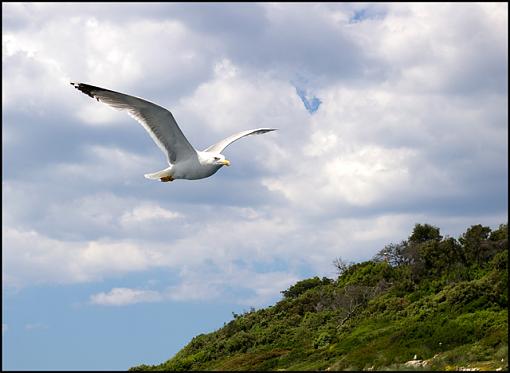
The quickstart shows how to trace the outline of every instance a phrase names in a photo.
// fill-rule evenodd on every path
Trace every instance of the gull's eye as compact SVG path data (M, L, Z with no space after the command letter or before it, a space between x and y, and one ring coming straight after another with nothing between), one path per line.
M214 157L215 160L219 160L221 158L217 157Z

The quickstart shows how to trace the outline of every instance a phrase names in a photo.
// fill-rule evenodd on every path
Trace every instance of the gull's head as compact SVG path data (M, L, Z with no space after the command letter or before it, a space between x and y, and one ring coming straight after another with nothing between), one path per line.
M215 165L222 166L227 165L225 166L230 166L230 161L226 160L224 155L217 153L215 154L211 154L210 158L209 159L209 163Z

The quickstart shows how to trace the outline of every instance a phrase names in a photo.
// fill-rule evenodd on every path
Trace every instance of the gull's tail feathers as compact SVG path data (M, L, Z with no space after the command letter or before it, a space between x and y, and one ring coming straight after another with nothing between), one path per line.
M160 180L161 178L170 177L172 176L171 172L170 172L172 167L169 167L169 168L159 171L152 173L150 173L144 174L145 178L155 180Z

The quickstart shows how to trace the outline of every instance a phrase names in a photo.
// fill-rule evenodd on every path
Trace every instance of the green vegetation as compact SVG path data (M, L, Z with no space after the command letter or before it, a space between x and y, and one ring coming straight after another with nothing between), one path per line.
M417 224L409 238L401 243L387 245L372 260L350 265L339 259L333 261L340 274L336 280L315 277L298 282L283 292L283 299L268 308L237 315L226 325L213 333L198 335L171 359L159 365L152 366L142 365L129 370L378 370L456 370L463 368L482 370L508 369L508 226L504 224L494 231L480 225L470 227L458 240L450 237L443 238L438 228L428 225ZM416 362L405 364L416 356Z

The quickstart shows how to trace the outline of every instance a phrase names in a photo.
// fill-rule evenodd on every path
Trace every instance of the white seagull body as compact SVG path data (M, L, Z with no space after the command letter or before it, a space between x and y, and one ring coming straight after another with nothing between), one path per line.
M260 128L243 131L228 137L202 151L197 151L188 141L177 124L171 112L164 108L148 101L142 99L106 89L82 83L71 83L75 88L115 109L124 110L142 125L157 145L165 154L170 167L154 173L145 174L145 178L159 180L165 182L177 179L187 179L192 180L206 178L217 172L222 166L231 164L221 153L228 145L237 140L248 135L261 134L276 130L271 128Z

